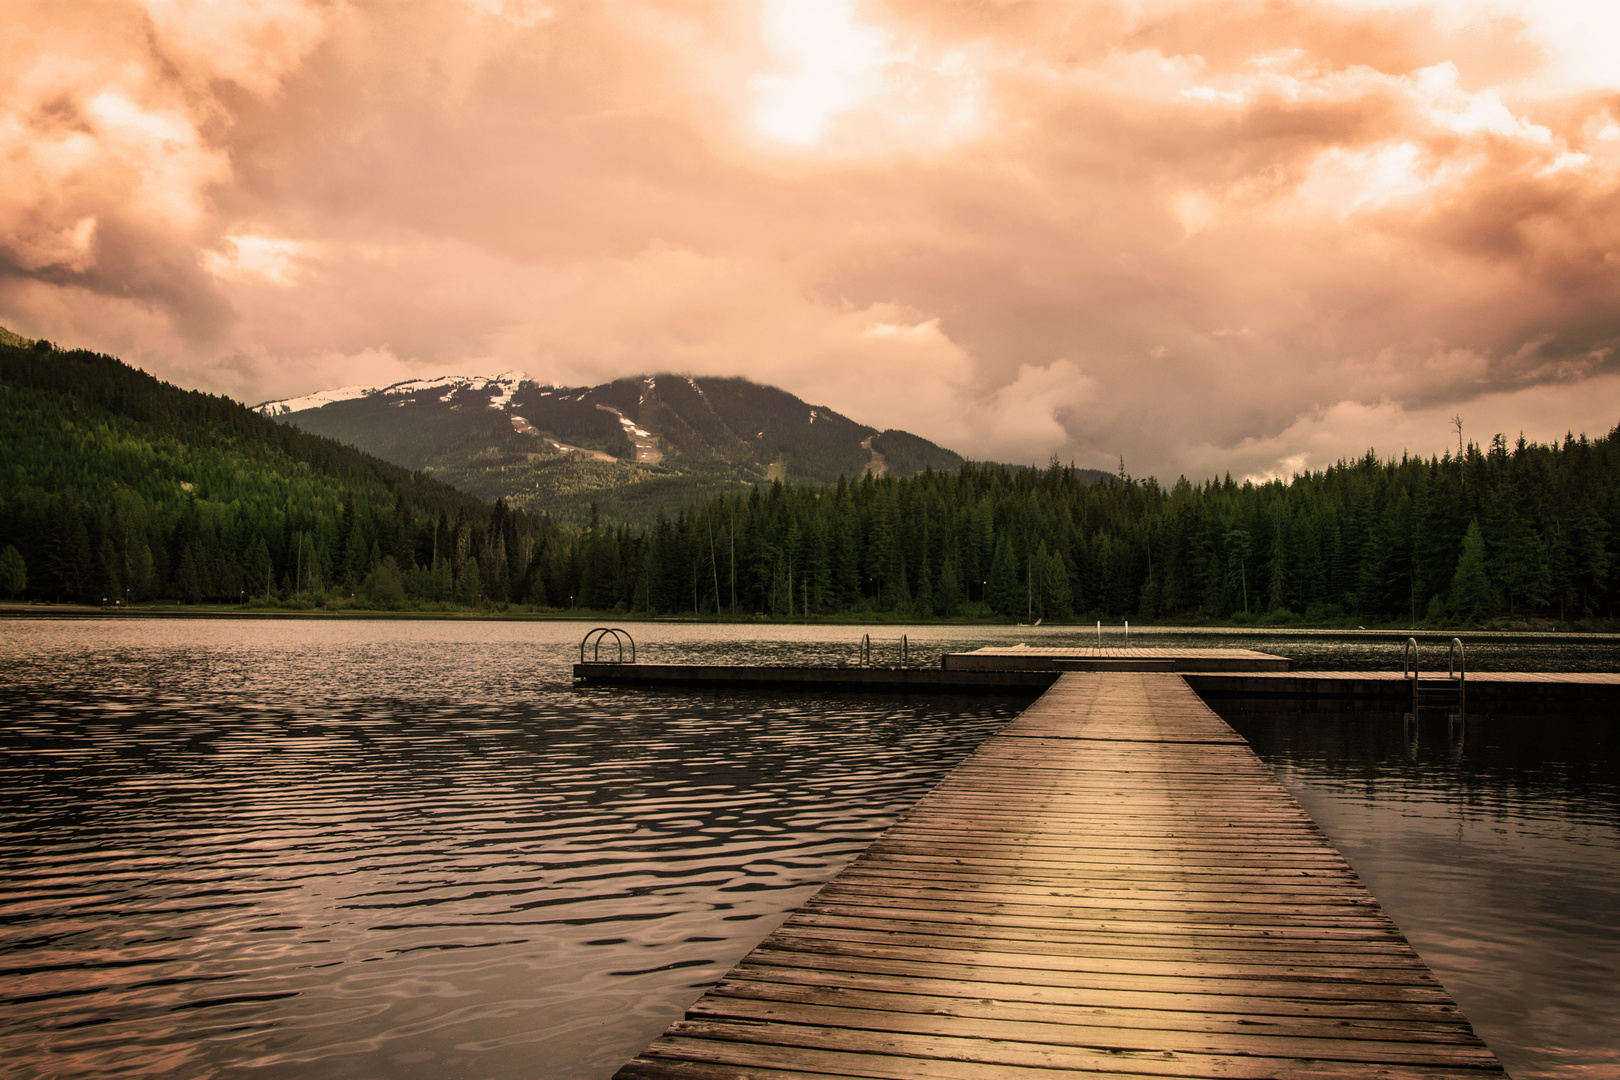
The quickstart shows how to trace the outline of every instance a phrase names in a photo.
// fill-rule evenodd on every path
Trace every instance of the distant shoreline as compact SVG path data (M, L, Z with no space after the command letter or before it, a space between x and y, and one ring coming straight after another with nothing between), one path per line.
M0 618L39 619L309 619L371 621L458 621L615 623L777 627L796 626L909 626L952 627L966 629L1000 627L1042 631L1084 632L1096 626L1096 622L1051 622L1036 626L993 620L961 620L825 617L808 621L755 617L642 616L626 613L503 612L495 611L390 611L351 609L284 610L217 606L174 606L106 607L86 605L0 602ZM1141 634L1362 638L1371 640L1447 638L1464 634L1471 641L1544 639L1550 642L1620 641L1620 630L1582 630L1551 627L1420 628L1275 625L1131 624L1130 631ZM1119 622L1104 622L1101 626L1111 645L1119 646L1125 626Z
M97 618L120 619L128 618L235 619L316 619L484 621L601 621L604 617L590 614L570 615L522 612L388 611L354 609L334 610L319 609L287 610L199 605L167 607L161 606L119 607L64 604L16 604L0 603L0 617L37 618Z

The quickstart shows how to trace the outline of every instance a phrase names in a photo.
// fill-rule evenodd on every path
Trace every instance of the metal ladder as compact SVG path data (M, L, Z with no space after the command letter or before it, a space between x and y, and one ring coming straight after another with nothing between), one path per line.
M600 655L601 644L610 637L617 646L617 656L605 662L613 664L624 664L624 647L628 643L630 650L630 664L634 665L636 661L635 643L629 632L621 628L607 627L598 627L589 631L581 641L580 650L580 663L587 663L585 653L588 645L594 645L591 663L604 663Z
M858 650L858 666L862 668L872 668L872 643L870 634L863 634ZM902 634L899 640L900 644L900 661L899 668L903 670L908 668L908 639L907 635Z
M1464 647L1459 637L1452 639L1448 655L1448 671L1445 678L1436 677L1425 679L1420 675L1417 639L1408 638L1403 655L1403 675L1411 685L1413 715L1425 709L1466 713L1466 664Z

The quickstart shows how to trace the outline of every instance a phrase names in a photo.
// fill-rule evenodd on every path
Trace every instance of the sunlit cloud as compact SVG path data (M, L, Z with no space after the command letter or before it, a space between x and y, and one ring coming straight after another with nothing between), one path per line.
M557 13L554 6L540 0L461 0L471 9L482 14L498 18L512 25L527 28L555 17Z
M272 94L279 88L282 78L295 68L324 37L329 6L312 0L139 0L139 8L149 19L162 54L180 63L182 73L196 77L228 80L258 95Z
M861 21L851 0L763 0L759 26L774 66L752 78L752 124L761 134L779 143L807 147L826 141L836 132L838 149L867 151L900 149L910 146L940 146L970 135L983 118L982 81L965 52L955 49L929 59L915 42L903 46L889 30Z
M203 253L202 261L205 268L217 276L229 279L256 277L280 286L292 286L298 274L301 258L309 253L309 245L291 240L244 234L226 236L223 241L227 251L208 251Z
M1615 49L1620 40L1620 6L1589 0L1340 0L1343 6L1375 15L1401 11L1420 13L1435 20L1443 32L1455 33L1495 22L1514 22L1542 54L1542 63L1522 81L1526 91L1537 96L1620 88L1620 56Z
M856 21L850 0L807 3L800 0L765 0L761 19L763 36L780 68L756 77L753 121L762 133L784 142L808 145L819 140L832 118L867 102L882 90L882 68L900 59L887 33Z
M399 378L513 369L574 384L657 370L755 377L874 425L904 427L975 457L1043 463L1048 457L1145 474L1269 474L1365 451L1442 448L1450 414L1512 430L1517 407L1541 432L1611 426L1620 330L1620 14L1593 5L1523 0L1242 0L1229 4L943 4L927 0L727 0L699 5L520 0L388 5L297 0L101 0L90 6L15 0L0 87L0 323L22 333L114 351L174 380L256 400Z

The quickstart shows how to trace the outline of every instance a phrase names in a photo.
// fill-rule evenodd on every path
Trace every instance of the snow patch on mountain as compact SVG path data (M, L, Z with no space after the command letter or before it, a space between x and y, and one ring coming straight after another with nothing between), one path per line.
M267 402L253 407L265 416L277 417L321 407L337 402L372 396L407 396L440 389L445 391L438 400L448 403L454 395L463 390L478 392L499 391L490 396L489 407L496 410L508 408L514 396L523 385L531 382L523 372L508 371L492 376L441 376L436 378L407 380L384 387L354 386L317 392L299 397Z
M641 428L633 421L626 417L620 410L604 404L599 404L595 406L600 410L610 413L615 416L628 435L638 436L642 438L653 438L652 433Z
M489 407L493 409L503 409L508 407L514 395L528 379L522 372L509 371L493 376L443 376L432 379L412 380L391 385L381 392L386 395L410 395L443 388L446 392L439 397L440 402L449 402L456 393L466 390L477 392L487 392L493 387L499 391L490 397Z
M271 418L307 410L319 408L331 403L359 398L379 393L379 388L364 386L352 386L343 388L316 392L296 398L265 402L253 407L255 411Z
M711 413L714 412L713 405L709 400L707 395L697 381L693 377L687 376L686 381L692 389L704 403Z
M507 371L484 381L483 390L494 384L500 387L501 393L491 398L490 409L504 409L508 407L514 395L526 381L530 381L521 372Z
M392 384L379 392L386 396L398 396L449 387L451 393L473 380L459 376L443 376L438 378L413 380Z

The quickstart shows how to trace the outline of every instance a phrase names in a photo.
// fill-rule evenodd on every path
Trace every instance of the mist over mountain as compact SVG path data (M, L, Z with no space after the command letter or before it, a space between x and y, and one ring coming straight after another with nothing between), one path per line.
M328 436L487 498L503 497L524 509L549 511L558 520L583 524L594 501L608 519L640 524L651 523L660 507L674 510L760 480L828 482L867 474L909 476L926 470L955 471L964 457L908 432L862 425L825 406L812 405L785 391L739 378L700 378L665 373L622 379L592 387L548 387L513 372L495 376L454 376L375 387L350 387L257 406L258 411L313 433Z

